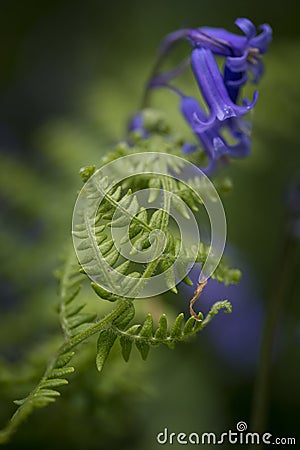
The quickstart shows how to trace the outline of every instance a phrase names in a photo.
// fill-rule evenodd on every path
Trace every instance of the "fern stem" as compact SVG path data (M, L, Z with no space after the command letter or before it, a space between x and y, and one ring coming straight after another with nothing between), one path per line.
M78 334L71 339L60 348L58 356L59 356L71 350L82 342L98 332L110 324L124 312L126 311L131 304L132 301L124 298L125 299L120 300L116 308L106 316L102 319L97 322L86 330Z
M116 308L103 318L87 329L70 339L61 346L54 357L50 360L42 378L26 399L26 400L15 412L7 426L0 433L0 444L7 442L12 435L17 429L22 422L32 413L35 408L33 404L33 400L36 393L40 388L42 383L46 381L50 373L54 369L59 358L61 356L73 349L81 343L93 335L96 334L113 323L113 321L126 311L130 305L132 301L124 299L125 300L120 300Z

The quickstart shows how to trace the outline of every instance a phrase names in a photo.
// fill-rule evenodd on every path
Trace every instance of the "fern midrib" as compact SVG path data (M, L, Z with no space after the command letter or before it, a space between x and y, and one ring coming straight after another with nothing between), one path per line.
M145 281L149 279L155 271L159 263L163 256L161 256L155 259L148 264L147 267L143 273L141 278L138 282L134 291L130 293L131 297L135 298L138 292ZM162 223L160 229L162 232L166 232L168 226L169 220L169 215L171 203L171 199L169 195L164 195L163 211L162 218ZM168 179L162 178L162 186L165 191L169 192L170 187Z
M110 287L112 293L114 291L113 286L112 287L110 276L109 276L105 267L106 262L104 258L100 257L99 256L99 250L96 239L95 240L95 235L91 227L90 226L89 218L87 214L87 211L84 212L84 220L86 228L88 233L89 241L91 243L94 254L95 257L99 265L99 266L102 270L102 274L103 274L106 281ZM103 258L105 262L103 265Z
M108 193L108 191L103 190L97 183L93 183L99 193L116 209L118 209L126 216L130 218L133 222L137 223L147 231L151 232L152 230L153 232L153 228L147 224L147 223L135 216L132 217L130 213L116 200ZM113 186L109 186L109 190L111 190ZM124 196L121 200L121 202L124 198Z
M112 327L119 336L123 336L127 338L132 341L142 341L151 345L164 344L168 344L183 340L193 336L194 335L203 328L201 325L201 328L197 328L197 330L192 330L188 335L184 335L184 333L179 337L173 337L169 335L165 338L156 338L155 336L151 337L142 336L129 333L116 327Z
M60 357L68 352L85 340L95 334L99 332L106 327L116 319L127 309L130 302L129 300L120 300L116 308L106 316L82 332L71 338L60 347L56 354L50 361L42 377L36 386L27 397L24 404L20 405L12 417L7 427L0 431L0 443L5 443L18 427L33 411L35 409L33 401L35 395L39 390L43 382L47 381L51 372L56 366L57 362Z
M67 306L65 302L65 300L67 296L67 285L69 278L70 272L73 262L73 258L74 252L72 251L66 261L65 266L65 270L63 271L63 275L60 281L60 296L61 300L60 305L60 321L63 333L66 340L68 340L71 336L70 329L69 331L68 321L66 317L66 312Z
M105 199L109 201L109 203L117 209L118 209L126 216L130 218L132 222L134 222L138 224L145 229L145 230L150 232L153 231L153 228L145 222L137 217L138 216L132 216L122 205L112 198L109 194L105 194Z

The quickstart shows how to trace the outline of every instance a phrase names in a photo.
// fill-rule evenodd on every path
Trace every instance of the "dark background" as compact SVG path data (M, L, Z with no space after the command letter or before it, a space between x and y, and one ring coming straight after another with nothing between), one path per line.
M5 1L0 1L0 154L1 250L0 389L0 418L3 426L13 410L12 400L26 394L57 342L58 327L55 312L55 282L52 273L58 263L62 248L70 235L71 214L80 182L77 172L82 165L96 164L113 143L124 136L128 117L138 108L143 86L153 62L159 41L166 33L185 26L217 25L233 31L236 17L249 17L256 25L267 22L273 27L274 40L265 59L266 73L259 88L260 94L253 118L253 147L251 157L224 170L233 180L234 190L224 201L228 224L228 250L233 265L244 269L241 286L230 288L210 286L206 297L232 299L234 308L232 317L222 316L195 341L173 350L155 348L146 363L141 362L137 354L126 366L116 348L101 378L95 370L93 344L86 346L72 382L55 405L37 413L22 428L7 448L110 448L147 449L158 448L154 437L167 426L170 431L183 432L225 431L241 420L249 422L264 310L271 305L281 285L281 275L289 263L288 276L284 286L284 306L281 311L272 371L270 413L267 430L278 436L296 436L298 432L299 390L298 383L300 372L299 357L300 331L298 299L299 243L294 238L291 253L285 255L288 225L295 219L288 208L287 193L300 177L299 118L300 41L296 1L266 2L166 0L154 1ZM181 288L179 297L171 296L165 307L158 302L141 306L144 311L166 308L178 312L185 308L190 294Z

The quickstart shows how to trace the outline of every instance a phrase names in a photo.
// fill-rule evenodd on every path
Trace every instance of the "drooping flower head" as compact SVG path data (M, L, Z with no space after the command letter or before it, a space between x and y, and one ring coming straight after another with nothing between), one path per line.
M267 23L259 26L261 33L257 35L255 26L251 21L245 18L239 18L234 22L243 32L244 36L233 33L221 28L203 27L192 29L186 29L171 33L164 38L160 50L161 55L166 54L171 47L177 42L182 39L188 40L193 48L204 49L209 50L212 54L225 57L224 73L223 78L232 101L236 101L239 88L246 84L248 77L248 71L252 74L252 82L258 83L264 71L261 56L265 54L272 39L272 29Z
M168 88L177 94L180 99L180 109L187 123L203 148L209 159L209 163L205 170L209 174L217 167L220 160L224 159L224 155L231 157L242 157L247 155L250 150L249 127L243 117L256 105L258 91L255 92L251 102L246 98L240 100L241 89L248 81L258 83L263 73L263 64L260 57L267 52L268 46L272 38L272 31L270 26L266 24L260 26L261 33L257 35L255 26L248 19L238 18L235 23L245 35L234 34L224 29L204 27L193 29L185 29L176 31L166 36L160 47L159 55L154 71L147 85L147 92L157 88ZM173 82L187 66L189 61L202 98L208 109L208 115L197 99L187 96L176 87ZM189 58L184 60L177 68L166 72L159 72L159 68L169 51L181 40L187 40L192 48ZM228 144L222 136L222 130L227 129L236 144ZM182 146L184 152L191 151L198 147L186 143ZM223 68L221 71L215 57L221 57L224 61Z

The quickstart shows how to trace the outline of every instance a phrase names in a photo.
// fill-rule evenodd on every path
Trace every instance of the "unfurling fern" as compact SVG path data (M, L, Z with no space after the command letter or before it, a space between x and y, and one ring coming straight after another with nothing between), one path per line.
M190 176L185 182L175 177L182 169L182 163L179 158L172 159L178 152L179 144L159 134L142 141L137 141L131 147L123 144L106 157L103 163L120 161L120 157L138 154L148 157L133 159L138 164L132 164L132 160L122 158L122 172L126 174L120 182L113 177L105 176L91 166L80 171L85 184L81 192L84 202L78 206L73 225L73 237L80 265L73 248L68 254L62 267L57 271L59 302L58 311L64 340L57 352L50 360L44 373L37 385L27 397L15 401L18 408L8 425L0 434L0 442L5 442L31 412L54 402L61 395L60 388L68 383L69 378L75 370L71 362L79 345L93 335L98 335L96 358L96 367L101 371L115 342L119 341L124 360L128 361L134 345L143 359L147 358L150 348L163 344L173 348L177 342L185 341L204 328L220 310L231 312L231 305L227 300L215 303L205 318L201 312L185 319L182 312L171 322L164 313L160 318L156 328L153 324L153 318L150 313L141 323L132 323L135 316L134 299L145 296L154 276L162 275L164 288L161 292L171 291L177 293L176 285L180 280L189 285L193 284L188 275L190 264L201 263L203 268L212 248L200 241L195 243L192 235L185 242L172 221L172 210L186 221L204 207L203 197L197 194L209 193L212 202L216 201L216 192L210 191L205 178ZM115 303L115 308L104 317L98 318L96 314L85 311L85 304L78 300L78 295L87 276L91 279L91 287L100 299ZM217 261L215 269L211 276L227 284L238 281L241 272L229 268L222 262ZM169 155L164 156L164 168L158 176L153 175L157 170L157 152L153 154L153 147L157 148L157 143L161 151L168 149ZM133 258L151 250L153 256L140 264ZM139 200L139 192L147 188L147 205ZM225 180L219 183L219 192L226 191L229 183ZM124 256L124 250L130 244L129 257ZM116 229L120 238L116 245ZM112 173L118 180L118 173Z

